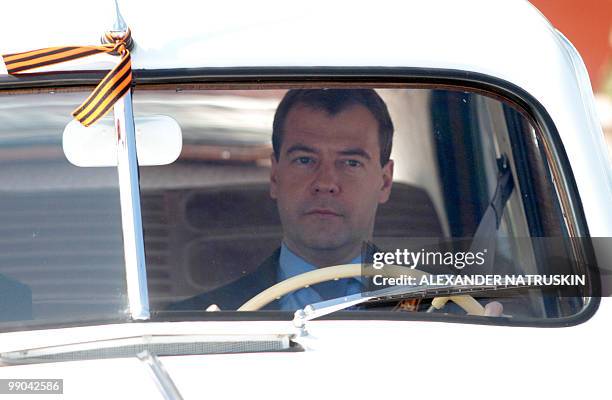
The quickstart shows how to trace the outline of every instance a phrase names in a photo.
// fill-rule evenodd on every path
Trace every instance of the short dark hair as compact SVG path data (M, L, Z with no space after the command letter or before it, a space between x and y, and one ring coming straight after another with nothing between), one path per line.
M287 114L296 104L302 104L317 110L322 110L333 116L354 105L362 105L370 111L378 123L379 134L380 160L381 166L386 165L390 158L394 128L386 104L378 94L372 89L292 89L287 92L279 104L274 117L272 137L272 141L275 158L279 160L283 137L283 129Z

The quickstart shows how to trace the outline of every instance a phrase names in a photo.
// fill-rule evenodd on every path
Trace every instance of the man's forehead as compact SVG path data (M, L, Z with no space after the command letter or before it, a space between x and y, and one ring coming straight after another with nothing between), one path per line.
M373 158L374 154L373 154L366 148L361 147L353 145L334 148L334 146L326 146L323 148L310 146L304 143L299 142L289 146L285 148L284 153L290 155L288 154L301 153L313 153L317 154L326 151L330 150L338 155L353 156L360 156L365 158L369 160Z
M318 149L331 149L337 151L360 148L369 152L379 152L378 124L371 112L362 105L351 105L334 114L330 114L326 111L303 104L297 104L288 112L283 129L283 142L282 146L285 152L290 147L299 144Z

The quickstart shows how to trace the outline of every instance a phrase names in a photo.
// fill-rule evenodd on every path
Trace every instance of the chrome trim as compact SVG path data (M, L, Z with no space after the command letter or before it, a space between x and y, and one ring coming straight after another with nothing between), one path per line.
M127 25L124 20L121 14L118 2L118 0L115 0L115 20L114 22L112 31L125 32L127 29Z
M133 116L131 91L128 91L125 96L114 105L114 118L118 141L117 152L117 166L119 182L123 237L129 311L133 319L140 320L150 319L143 232L141 213L138 166L136 149L135 128Z
M306 327L306 322L319 317L357 305L368 302L376 297L376 296L369 293L358 293L351 295L332 299L306 305L304 308L296 310L292 322L294 327L299 328L299 335L303 336L307 334Z
M177 388L170 376L167 372L163 365L155 355L150 353L147 349L142 352L137 354L137 358L149 367L149 370L158 388L166 400L182 400L183 398Z
M367 303L373 300L400 300L404 298L427 297L435 298L444 297L451 297L466 295L472 293L478 293L490 291L501 291L510 289L525 288L534 288L545 287L541 285L515 284L500 284L496 285L446 284L442 285L432 284L426 284L422 285L398 285L372 291L364 292L322 301L306 305L304 308L296 310L292 322L294 327L300 329L301 336L306 333L305 326L308 321L357 305ZM436 275L439 276L449 276L447 275Z
M255 342L264 347L268 343L276 343L274 347L280 351L290 348L290 337L295 333L237 333L233 332L229 334L195 334L191 333L183 334L158 334L149 332L138 336L122 336L49 346L17 350L0 353L0 360L6 362L14 362L22 360L45 358L50 361L61 360L63 355L74 353L84 353L90 351L100 351L107 350L116 351L121 348L143 346L153 347L160 346L166 346L166 354L175 354L176 350L172 350L172 346L195 343L212 346L217 345L230 345L250 343L249 346L255 346ZM113 358L121 356L114 353ZM200 354L218 354L213 352Z

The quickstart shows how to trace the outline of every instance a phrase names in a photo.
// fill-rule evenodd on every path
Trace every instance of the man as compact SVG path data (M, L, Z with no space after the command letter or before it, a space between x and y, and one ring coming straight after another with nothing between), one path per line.
M274 152L271 157L270 196L276 200L283 229L282 246L254 272L226 286L179 303L173 309L204 309L214 303L222 309L235 309L252 297L276 283L317 268L350 263L360 263L363 243L372 239L377 206L389 200L393 179L393 162L390 158L394 128L385 103L373 89L304 89L289 91L278 106L274 119L272 139ZM357 293L363 290L357 278L322 283L298 290L269 305L268 309L296 310L308 304L330 298Z
M276 199L283 230L283 240L279 261L279 281L321 267L359 262L363 242L371 240L378 205L387 201L391 190L393 175L393 162L390 157L392 143L393 127L386 105L373 89L330 89L326 90L291 90L279 104L273 126L273 149L270 188L271 198ZM359 292L361 288L357 279L319 284L311 288L299 290L281 299L281 309L295 309L312 302Z
M274 152L271 156L270 195L276 201L283 229L283 240L280 248L254 272L226 286L176 304L173 309L204 309L214 302L222 309L235 309L252 297L278 282L296 275L326 266L361 262L360 255L363 242L372 238L377 206L389 198L393 175L393 162L390 158L393 127L386 105L373 89L307 89L303 90L290 90L279 104L274 118L272 139ZM269 305L268 309L294 310L312 302L359 292L362 288L357 279L324 283L297 291Z

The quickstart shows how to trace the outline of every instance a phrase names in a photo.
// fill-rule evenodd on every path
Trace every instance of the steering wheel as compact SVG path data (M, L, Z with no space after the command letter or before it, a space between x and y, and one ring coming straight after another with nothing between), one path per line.
M275 300L295 290L299 289L323 282L345 278L359 277L365 272L367 276L380 275L391 277L411 276L419 279L421 276L430 275L425 272L407 267L392 265L385 265L383 269L378 270L371 268L362 269L362 264L345 264L316 269L287 279L272 286L256 295L241 306L237 311L255 311L260 309ZM441 309L450 300L458 305L470 315L484 315L484 307L477 302L471 295L457 295L453 296L437 297L432 300L432 306L437 309Z

